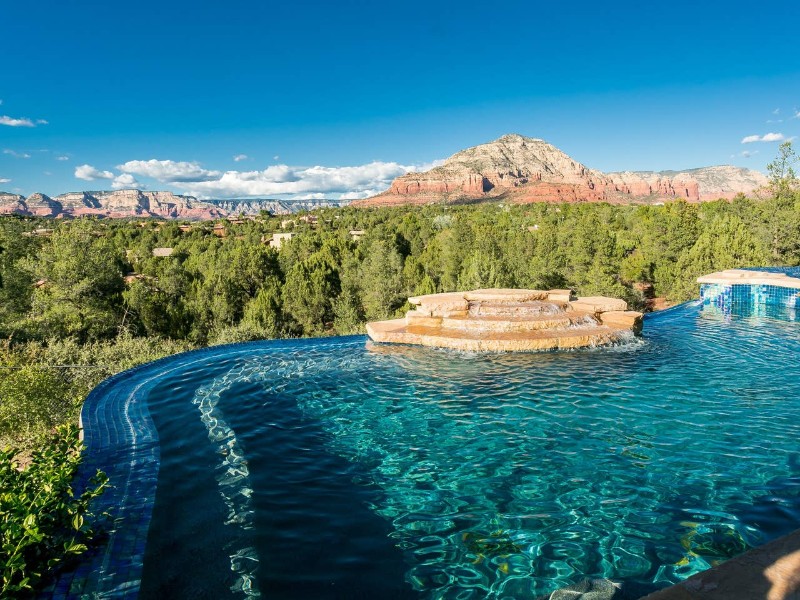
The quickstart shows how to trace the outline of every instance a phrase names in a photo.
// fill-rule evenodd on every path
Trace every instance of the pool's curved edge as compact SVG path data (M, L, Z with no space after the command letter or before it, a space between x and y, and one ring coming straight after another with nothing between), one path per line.
M649 320L656 319L662 316L670 315L677 311L685 309L688 307L698 307L702 305L702 299L692 299L661 310L650 312L644 314L644 319Z
M340 336L336 337L252 341L200 348L160 358L118 373L102 381L87 395L80 414L81 432L85 447L83 460L74 483L75 491L83 490L99 468L109 476L109 488L91 505L95 515L109 514L110 519L96 518L95 527L101 532L96 545L80 558L77 565L60 573L55 582L39 594L40 598L59 600L82 597L122 598L128 599L137 597L141 580L146 542L155 498L160 460L159 436L147 405L147 394L141 391L160 376L216 354L234 355L267 346L275 350L300 348L318 343L323 340L345 344L366 340L366 336Z

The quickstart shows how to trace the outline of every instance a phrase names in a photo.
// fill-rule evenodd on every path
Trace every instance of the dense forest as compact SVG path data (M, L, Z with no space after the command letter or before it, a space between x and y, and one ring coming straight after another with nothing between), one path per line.
M691 204L679 201L656 205L617 206L605 204L437 205L374 209L339 208L286 217L268 215L213 223L182 223L147 220L120 221L89 219L58 221L9 216L0 218L0 445L13 445L0 456L0 485L11 492L0 495L0 513L4 527L0 560L4 595L28 593L48 572L42 565L82 551L89 532L83 522L90 498L102 490L102 478L81 498L73 497L70 486L80 448L74 421L89 389L114 372L175 352L204 345L269 338L362 333L365 321L401 316L411 295L485 287L572 288L580 295L602 294L625 298L633 307L647 309L653 296L675 303L696 297L698 275L743 265L800 265L800 191L792 165L796 159L789 142L769 167L772 185L765 198ZM48 531L30 525L40 514L48 514Z
M409 295L482 287L573 288L579 295L604 294L625 297L632 305L643 308L649 293L677 302L696 296L695 278L705 272L743 265L800 263L800 223L794 202L740 200L692 204L678 201L659 206L616 206L601 204L432 206L388 209L330 209L292 219L273 217L210 224L181 225L173 222L80 220L55 222L8 217L0 221L0 335L14 347L26 342L74 341L82 345L112 340L121 335L153 337L200 345L262 338L345 334L361 331L364 322L400 314ZM278 250L268 244L274 231L291 233Z

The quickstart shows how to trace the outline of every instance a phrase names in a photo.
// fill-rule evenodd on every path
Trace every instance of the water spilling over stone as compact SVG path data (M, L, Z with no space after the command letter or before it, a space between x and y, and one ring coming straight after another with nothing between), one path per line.
M409 303L418 307L408 312L404 319L367 323L367 331L373 341L428 346L470 351L537 351L610 345L641 330L642 313L627 310L627 304L624 300L605 297L573 298L570 290L481 289L472 291L436 294L409 298Z

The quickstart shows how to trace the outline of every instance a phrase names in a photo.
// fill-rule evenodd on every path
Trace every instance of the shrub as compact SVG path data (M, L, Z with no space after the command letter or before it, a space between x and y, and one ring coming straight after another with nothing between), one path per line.
M14 597L31 593L57 566L88 549L86 543L92 532L85 523L90 502L102 493L107 484L107 477L100 471L92 478L87 489L78 495L72 490L72 483L81 460L81 446L76 425L59 426L52 439L39 450L35 451L27 468L21 470L15 458L17 450L8 448L0 452L0 597Z

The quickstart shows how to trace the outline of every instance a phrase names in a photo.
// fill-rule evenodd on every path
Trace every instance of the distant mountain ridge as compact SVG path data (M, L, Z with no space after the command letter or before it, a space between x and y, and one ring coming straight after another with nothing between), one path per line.
M385 192L364 200L352 201L353 206L370 206L468 202L498 200L520 203L537 202L584 202L641 203L681 198L693 202L732 198L739 194L752 194L769 184L766 176L758 171L732 166L715 166L679 171L641 172L627 171L606 173L586 167L544 140L509 133L494 141L457 152L441 165L425 172L413 172L396 178ZM167 191L130 190L69 192L52 198L38 192L27 197L0 192L0 214L14 214L61 218L92 215L110 218L145 217L168 219L207 220L241 215L255 215L265 210L277 215L326 206L343 206L349 201L321 200L236 199L203 200Z
M500 199L521 203L542 201L557 202L604 202L621 203L646 202L681 198L694 202L723 198L730 199L740 193L750 194L767 184L767 178L761 172L733 166L707 167L682 171L638 172L629 171L608 173L588 168L544 140L509 133L494 141L457 152L441 165L425 172L408 173L395 179L387 191L367 199L353 202L353 206L370 206L474 201Z
M253 199L241 200L235 199L202 201L192 196L175 194L168 191L144 191L133 189L129 190L70 192L52 198L38 192L29 196L0 192L0 215L13 214L57 218L88 216L96 216L108 218L128 218L133 217L188 220L207 220L242 215L258 215L263 209L275 214L285 214L325 206L340 206L342 202L321 200L308 200L290 201L271 199Z

